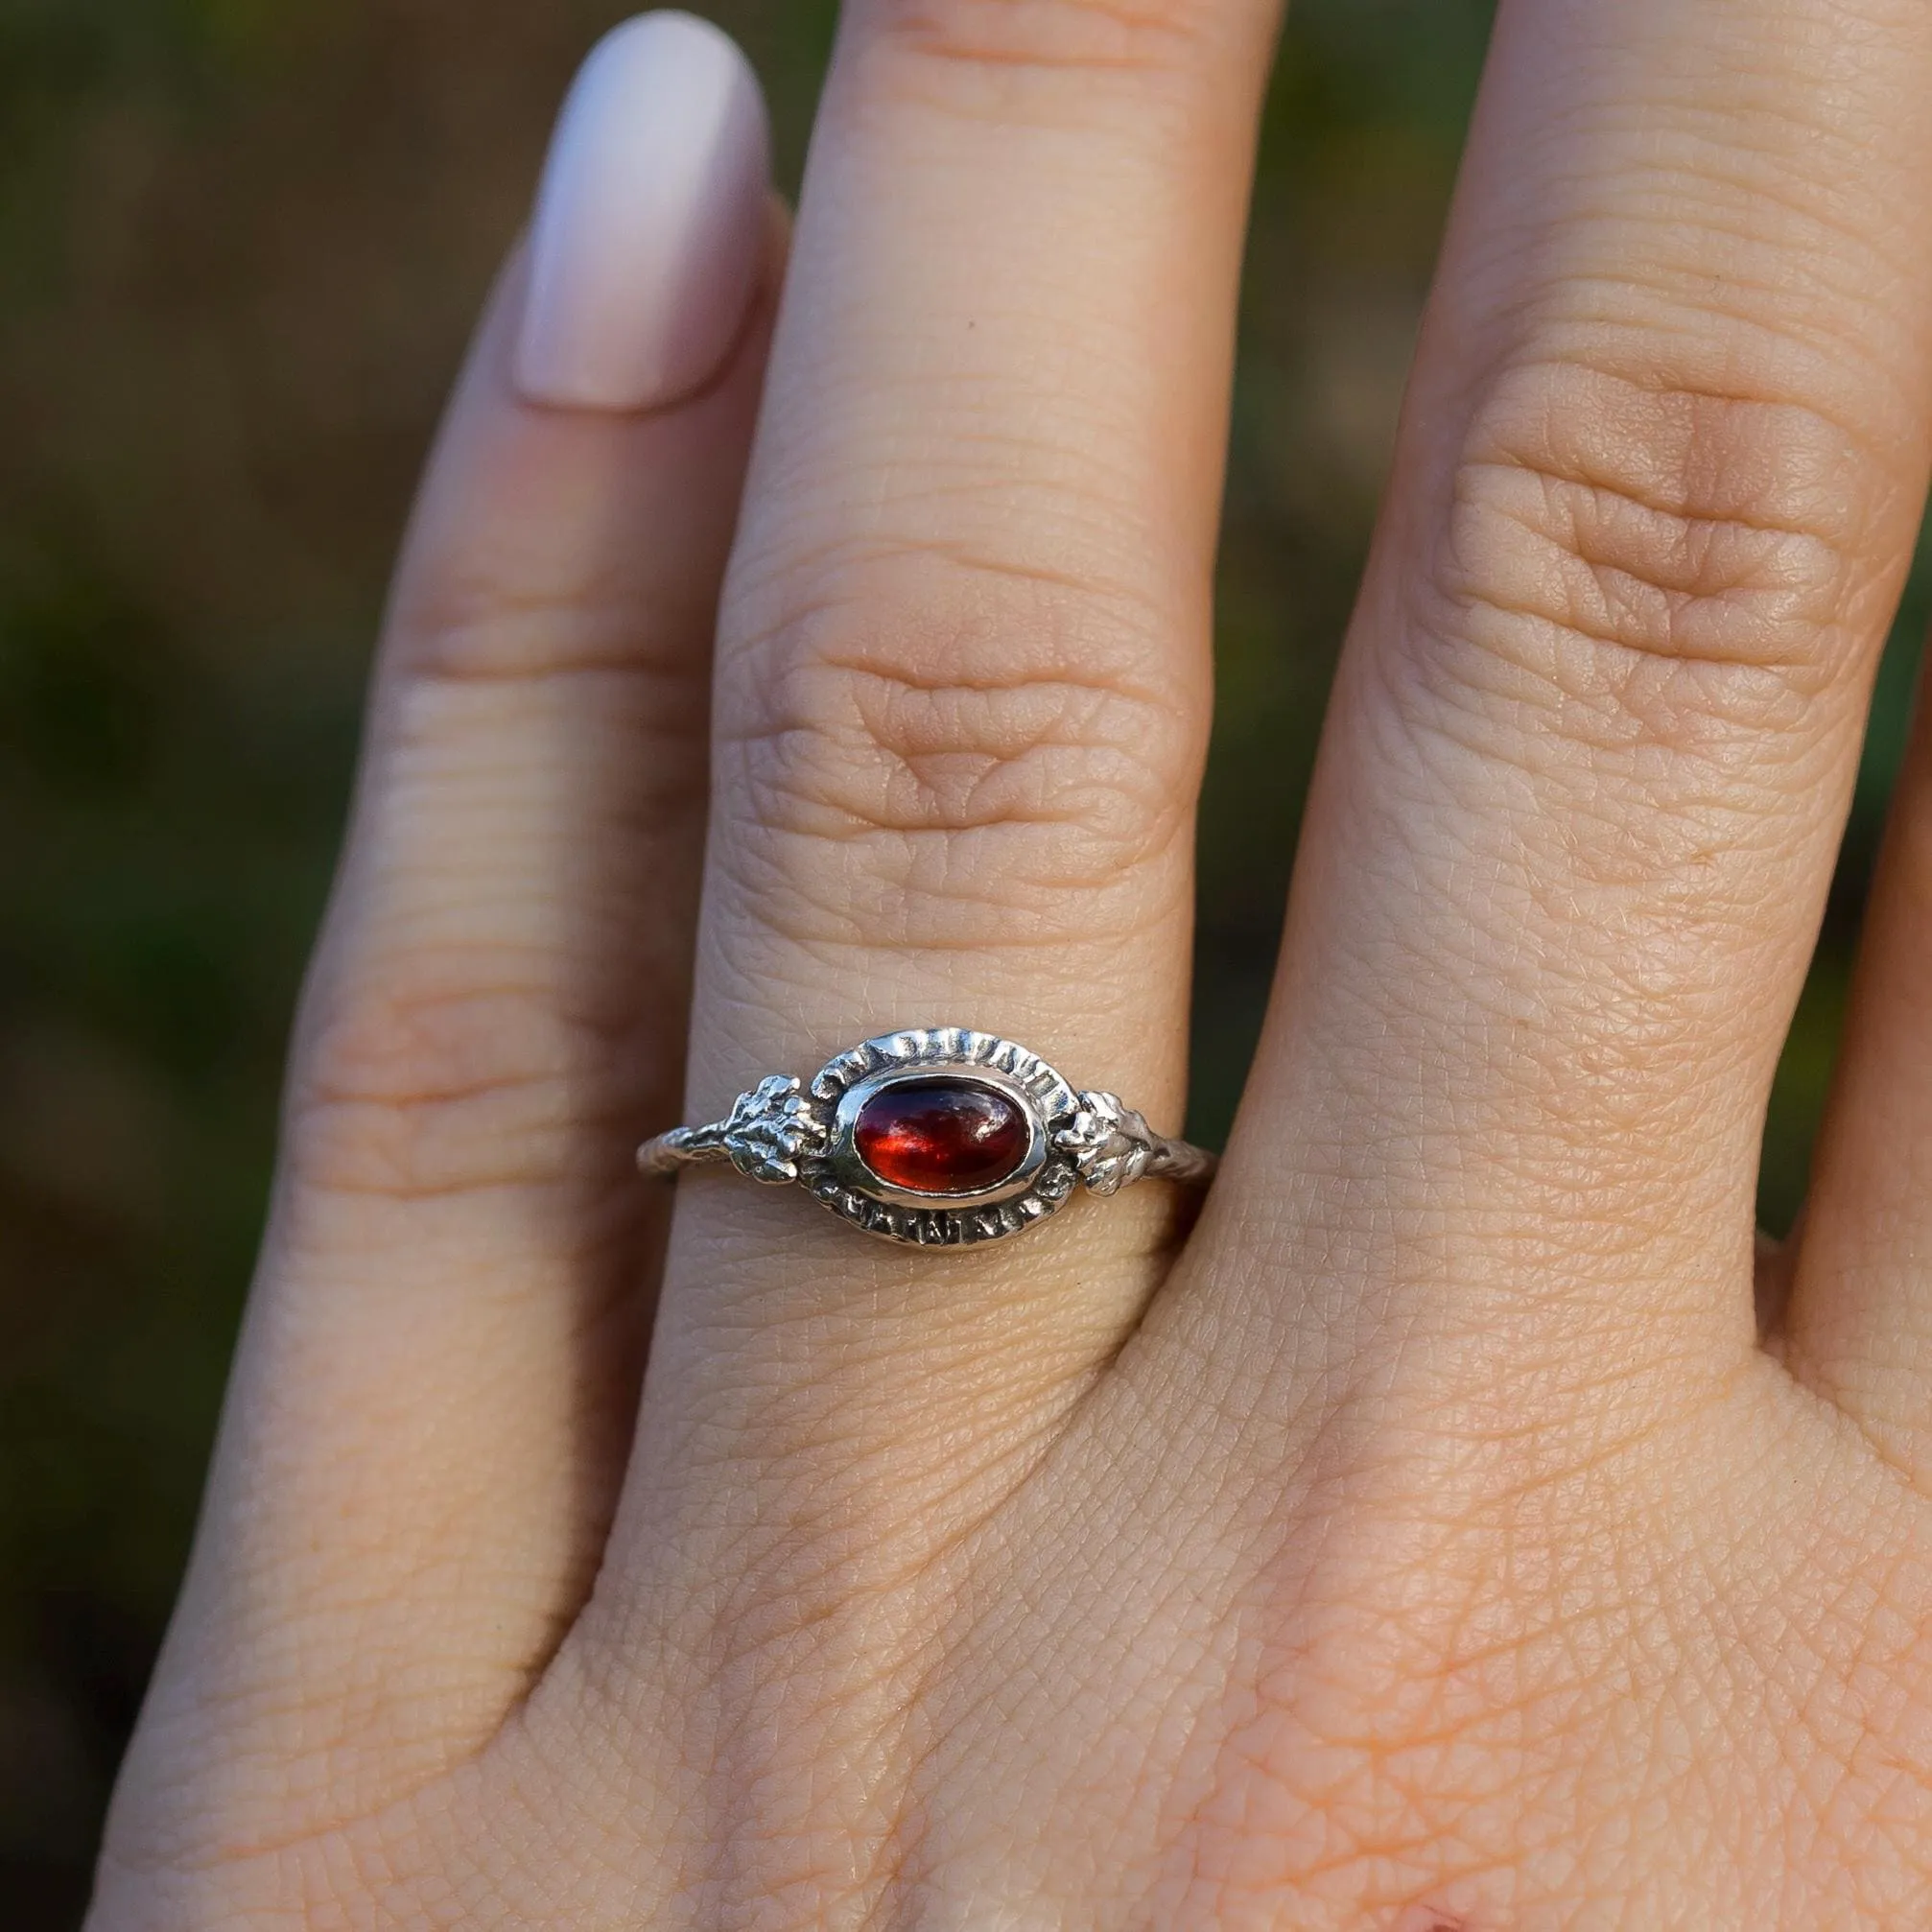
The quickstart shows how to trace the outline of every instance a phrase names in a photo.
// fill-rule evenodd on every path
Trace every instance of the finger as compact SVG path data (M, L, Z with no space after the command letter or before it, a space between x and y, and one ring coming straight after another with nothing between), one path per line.
M1241 1303L1309 1376L1375 1376L1390 1352L1460 1361L1492 1387L1498 1336L1541 1371L1550 1405L1577 1414L1577 1388L1666 1370L1663 1386L1703 1390L1683 1362L1733 1366L1752 1346L1753 1191L1768 1088L1818 924L1851 781L1869 672L1895 604L1923 493L1928 395L1932 13L1914 0L1508 0L1404 421L1393 491L1336 694L1309 815L1275 1008L1235 1158L1216 1195L1259 1267ZM1222 1348L1258 1345L1224 1298L1215 1314ZM1284 1264L1313 1287L1284 1314L1278 1286Z
M1083 0L1017 7L979 0L851 7L818 125L743 529L721 618L711 848L696 991L690 1119L714 1119L766 1072L809 1074L843 1048L907 1025L960 1025L1020 1041L1080 1087L1114 1089L1171 1132L1182 1111L1194 793L1208 722L1209 597L1234 310L1254 123L1272 25L1267 0L1186 0L1143 13ZM895 1479L915 1491L922 1453L947 1458L962 1407L986 1420L1061 1399L1115 1344L1160 1269L1168 1190L1150 1186L1104 1205L1084 1199L1019 1239L935 1261L866 1239L806 1197L699 1172L684 1182L647 1425L673 1434L706 1416L754 1461L784 1453L780 1439L823 1441L827 1404L895 1451Z
M712 813L686 1120L714 1120L764 1073L810 1074L841 1048L907 1025L964 1025L1023 1043L1081 1087L1115 1089L1165 1129L1178 1125L1183 1073L1193 794L1208 721L1208 602L1241 227L1271 22L1268 1L852 0L820 112L742 526L720 619ZM891 1860L900 1703L946 1594L946 1555L1036 1460L1060 1415L1116 1346L1162 1267L1164 1187L1079 1202L1013 1239L938 1255L872 1241L804 1194L701 1168L683 1178L632 1471L597 1592L530 1712L579 1734L586 1697L610 1740L583 1775L739 1847L724 1867L693 1852L708 1909L823 1923L850 1917ZM639 1915L677 1916L677 1860L655 1865ZM758 1793L757 1845L720 1819L745 1790ZM672 1768L648 1792L633 1768L644 1757ZM671 1656L690 1667L639 1673L635 1659Z
M1921 702L1876 872L1834 1091L1815 1156L1809 1200L1786 1264L1792 1284L1779 1349L1799 1376L1848 1408L1899 1467L1932 1477L1932 1408L1925 1396L1932 1366L1932 994L1923 965L1932 943L1932 719Z
M710 636L764 361L753 286L767 250L762 108L742 58L715 31L663 16L621 30L590 61L561 126L527 268L511 268L485 321L434 459L393 598L349 844L304 1006L292 1078L283 1171L179 1637L147 1723L174 1762L239 1765L252 1783L217 1793L174 1779L157 1797L181 1808L155 1826L256 1843L411 1787L488 1734L551 1649L588 1583L634 1412L652 1210L628 1168L625 1143L677 1096L702 823Z

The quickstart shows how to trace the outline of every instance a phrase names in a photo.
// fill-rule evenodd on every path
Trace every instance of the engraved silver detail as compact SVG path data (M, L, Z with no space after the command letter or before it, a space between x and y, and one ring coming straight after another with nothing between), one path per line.
M1140 1112L1127 1108L1118 1096L1105 1092L1082 1092L1078 1096L1078 1111L1054 1135L1054 1145L1072 1160L1083 1184L1096 1195L1110 1196L1146 1177L1163 1143Z
M823 1153L830 1138L827 1124L796 1077L769 1076L735 1102L720 1138L723 1149L741 1174L766 1185L787 1185L801 1180L804 1166Z

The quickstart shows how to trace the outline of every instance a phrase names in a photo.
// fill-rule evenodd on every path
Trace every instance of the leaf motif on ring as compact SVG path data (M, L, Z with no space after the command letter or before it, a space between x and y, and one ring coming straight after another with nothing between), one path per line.
M1086 1188L1096 1195L1110 1196L1145 1177L1159 1144L1142 1113L1127 1107L1117 1096L1103 1092L1081 1092L1076 1112L1053 1136L1053 1146L1070 1159Z
M756 1089L737 1097L720 1138L723 1149L739 1171L753 1181L775 1187L798 1181L803 1164L824 1156L831 1132L797 1078L774 1075L764 1079Z

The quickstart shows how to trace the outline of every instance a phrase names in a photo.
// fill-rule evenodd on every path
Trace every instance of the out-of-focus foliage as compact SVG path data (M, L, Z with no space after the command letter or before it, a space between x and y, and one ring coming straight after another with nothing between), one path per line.
M525 207L550 113L576 59L623 6L567 0L0 0L0 1910L18 1932L74 1924L100 1807L177 1577L269 1179L279 1054L342 816L365 661L411 480L476 304ZM1221 618L1221 706L1204 823L1197 1128L1213 1136L1230 1119L1265 991L1303 787L1371 518L1489 20L1486 0L1307 0L1289 28L1267 121L1236 415ZM1766 1172L1766 1216L1789 1218L1829 1062L1853 930L1913 680L1912 650L1889 657L1840 891L1775 1104ZM787 177L795 182L833 19L827 0L725 0L718 12L749 45L771 84ZM1899 636L1916 640L1926 598L1916 582Z

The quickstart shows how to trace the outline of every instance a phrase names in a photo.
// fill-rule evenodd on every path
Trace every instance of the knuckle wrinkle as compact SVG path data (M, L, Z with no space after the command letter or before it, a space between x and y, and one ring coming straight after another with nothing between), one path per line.
M1203 30L1205 11L1198 0L878 0L868 15L881 41L916 59L986 70L1156 73L1186 66Z
M1543 361L1509 368L1480 403L1453 478L1444 540L1425 580L1421 649L1455 656L1447 682L1471 673L1588 713L1638 720L1786 722L1793 706L1818 695L1841 667L1873 575L1863 553L1888 485L1874 456L1824 412L1777 397L1638 378L1571 361Z
M608 1059L612 1043L586 1038L591 1029L565 1020L545 998L513 985L442 984L417 974L416 983L358 990L320 1017L300 1056L288 1101L288 1130L296 1170L305 1183L330 1192L413 1199L492 1187L539 1184L567 1172L567 1140L581 1105L586 1071Z
M1110 885L1166 849L1185 822L1199 748L1190 710L1160 673L1142 681L1134 668L1171 648L1147 634L1146 617L1093 616L1090 601L1049 585L1016 580L960 595L949 568L937 583L924 568L883 597L845 598L801 616L751 648L762 668L754 713L719 750L729 768L722 793L740 813L738 863L761 901L817 898L863 907L868 930L931 930L913 906L1048 910L1071 893Z

